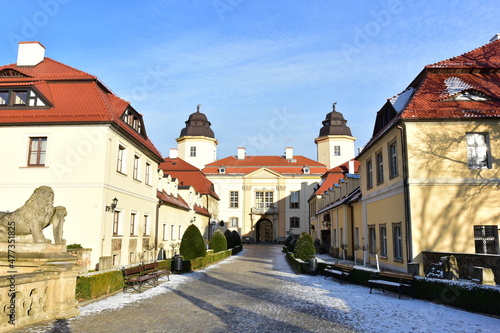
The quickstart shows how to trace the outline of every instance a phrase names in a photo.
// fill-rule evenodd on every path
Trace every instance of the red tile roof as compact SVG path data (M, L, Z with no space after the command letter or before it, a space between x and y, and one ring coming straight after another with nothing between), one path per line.
M496 119L500 118L500 39L484 45L476 49L456 57L429 65L419 74L404 92L390 99L381 109L379 113L387 112L388 105L392 105L394 115L383 125L376 123L373 136L360 154L361 155L374 143L380 139L389 129L397 125L401 120L458 119L480 118L485 119L492 118ZM457 100L456 97L465 94L469 94L481 96L486 96L489 100L482 101L470 99ZM378 115L377 119L384 118Z
M196 204L195 203L194 209L196 212L196 213L210 217L211 217L211 215L209 211L207 209Z
M183 198L179 195L175 196L168 194L164 191L157 191L157 198L161 200L164 204L167 204L179 207L187 210L191 210L190 209L189 205L185 202Z
M327 191L335 185L333 184L338 184L342 178L343 180L345 175L349 172L349 162L347 162L342 164L327 171L323 176L318 188L315 190L314 195L320 195ZM359 174L360 162L354 159L354 172Z
M500 68L500 40L497 40L484 45L478 48L461 55L426 66L426 68L496 68Z
M202 170L206 175L215 174L219 174L219 168L224 167L225 169L225 174L248 174L264 167L278 173L286 175L291 175L304 174L303 169L306 165L310 170L310 174L315 175L323 175L327 170L325 165L303 156L294 156L293 159L289 160L281 156L247 156L243 159L239 160L234 156L230 156L209 164Z
M49 58L45 59L34 67L19 67L15 64L0 66L0 88L18 87L22 86L36 90L49 102L49 107L6 107L1 109L0 116L0 125L64 124L101 123L112 123L120 130L148 150L160 161L162 157L160 153L148 138L144 128L142 135L138 133L121 119L121 115L130 104L115 95L94 76L68 66ZM14 70L26 76L2 76L1 71L7 71Z
M189 185L194 187L197 192L204 195L209 195L218 200L220 199L215 191L213 183L209 180L206 177L199 169L180 158L165 158L164 162L160 163L159 168L163 170L164 174L168 174L174 178L179 179L179 186Z

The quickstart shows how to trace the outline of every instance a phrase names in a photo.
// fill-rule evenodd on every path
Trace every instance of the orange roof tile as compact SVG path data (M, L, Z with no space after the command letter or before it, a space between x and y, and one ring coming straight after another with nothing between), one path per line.
M207 209L196 204L195 203L194 209L196 212L202 215L204 215L210 217L211 217L211 215L209 211Z
M303 169L306 165L310 170L310 174L317 175L324 174L327 170L325 165L303 156L294 156L293 159L289 160L281 156L247 156L243 159L239 160L234 156L230 156L208 164L202 171L206 174L219 174L219 168L224 167L226 174L248 174L264 167L281 174L304 174Z
M157 198L161 200L164 204L168 204L173 205L187 210L191 210L190 209L189 205L185 202L183 198L179 195L175 196L168 194L164 191L157 191Z
M218 200L220 199L215 191L213 183L209 180L206 177L199 169L180 158L165 158L164 162L160 163L159 168L163 170L164 174L168 174L179 180L179 186L189 185L194 187L197 192L204 195L209 195Z
M315 190L314 195L320 195L332 188L335 184L339 183L349 171L349 161L342 164L327 171L323 176L318 188ZM360 162L354 159L354 172L359 174Z
M50 107L2 107L0 114L0 125L65 124L100 123L112 123L125 134L147 149L160 161L162 160L161 154L147 137L143 128L142 136L120 118L123 113L130 104L115 95L94 76L68 66L49 58L45 59L34 67L19 67L15 64L0 66L0 73L5 70L14 70L26 76L0 76L0 87L22 86L37 90L48 103Z

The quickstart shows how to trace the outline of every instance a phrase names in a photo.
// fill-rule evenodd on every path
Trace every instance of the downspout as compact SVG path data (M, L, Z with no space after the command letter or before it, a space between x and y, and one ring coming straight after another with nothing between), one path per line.
M351 231L351 238L352 250L352 254L353 260L355 257L355 247L354 228L354 211L353 207L351 203L349 203L348 206L350 209ZM356 262L354 262L354 265L356 265Z
M155 226L156 224L155 231L155 248L155 258L157 258L158 254L158 238L159 220L159 209L162 203L162 202L159 198L159 200L156 206L156 217Z
M404 202L405 211L406 227L405 234L406 240L407 264L413 261L412 240L411 215L411 209L409 197L409 189L408 168L407 143L406 132L404 128L400 125L397 126L401 133L402 148L403 176Z

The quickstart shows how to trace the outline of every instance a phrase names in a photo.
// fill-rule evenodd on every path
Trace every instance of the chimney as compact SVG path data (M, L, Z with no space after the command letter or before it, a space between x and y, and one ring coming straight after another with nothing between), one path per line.
M169 157L173 159L178 158L178 149L176 148L171 148L169 153Z
M285 148L285 158L288 160L292 160L293 158L293 149L292 147L289 147Z
M355 173L354 160L349 160L348 163L348 172L349 174L353 174Z
M500 39L500 33L498 33L494 35L490 40L490 42L492 42L496 41Z
M34 66L43 61L44 60L45 48L43 45L38 42L34 41L35 42L20 42L18 46L17 66Z
M245 148L241 147L240 146L237 150L237 158L238 160L242 160L245 159L246 152Z

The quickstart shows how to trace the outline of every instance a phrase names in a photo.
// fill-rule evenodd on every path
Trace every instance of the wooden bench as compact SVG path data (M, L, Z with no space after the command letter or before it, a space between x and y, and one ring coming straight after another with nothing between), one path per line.
M348 265L339 263L334 263L336 264L326 266L325 270L324 268L325 280L328 276L335 277L336 277L340 279L340 284L350 275L353 269L353 266Z
M392 291L396 289L399 295L400 300L403 289L409 289L412 296L414 297L412 288L414 277L413 275L404 273L399 273L382 271L377 273L372 274L368 282L370 289L370 294L372 293L372 289L375 288L380 289L384 292L388 290Z
M139 265L137 266L128 268L122 267L122 271L124 280L124 284L123 291L125 291L130 288L135 290L140 293L142 288L145 284L149 284L153 286L158 286L158 275L154 274L146 274L143 265Z
M171 271L167 269L159 269L159 263L157 262L150 262L152 263L147 263L142 265L144 270L144 274L151 275L155 275L159 278L165 275L167 276L168 281L170 281L169 277L171 273Z

